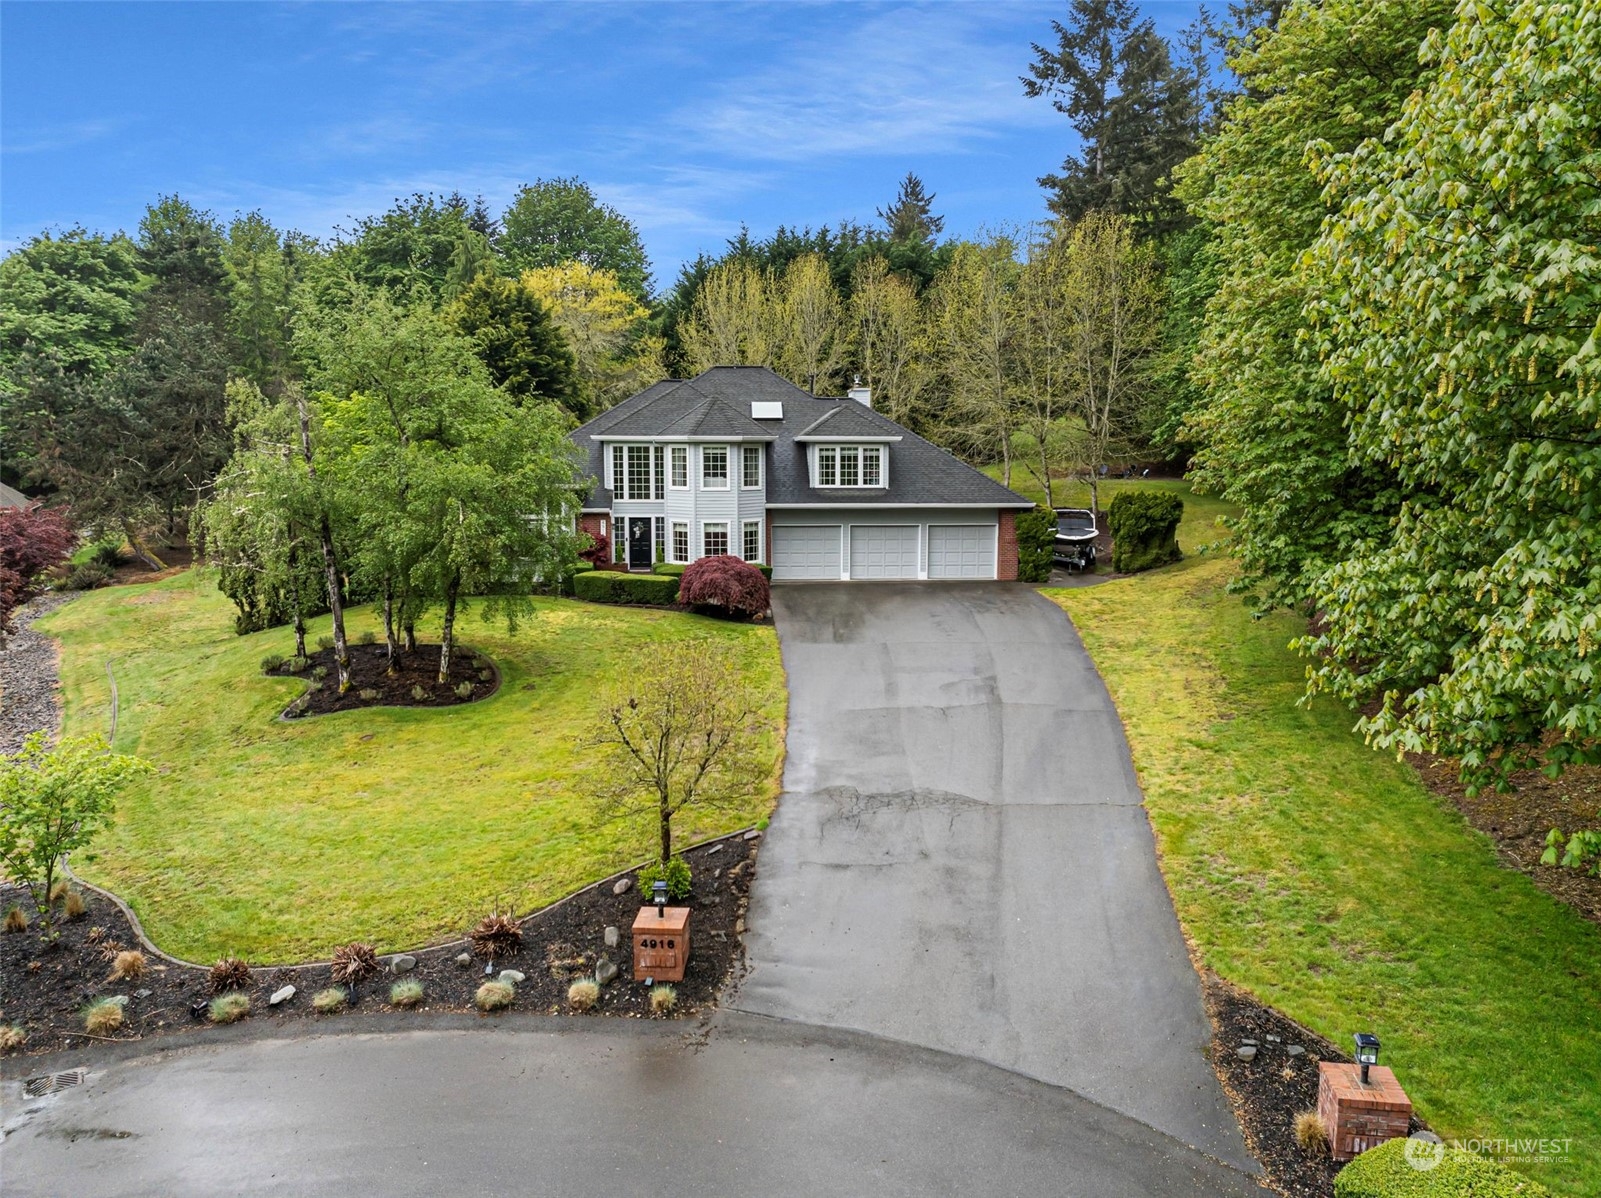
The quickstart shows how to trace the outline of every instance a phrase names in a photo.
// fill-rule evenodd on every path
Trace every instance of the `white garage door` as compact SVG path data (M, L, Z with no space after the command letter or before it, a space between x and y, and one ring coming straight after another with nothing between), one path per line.
M772 555L773 575L774 579L816 579L839 580L841 573L841 553L842 527L838 525L794 526L775 525L772 530Z
M932 579L994 579L996 575L995 545L996 527L992 525L929 525L929 565L928 576Z
M918 547L920 527L916 525L857 525L850 529L850 575L853 580L880 579L916 579L918 575Z

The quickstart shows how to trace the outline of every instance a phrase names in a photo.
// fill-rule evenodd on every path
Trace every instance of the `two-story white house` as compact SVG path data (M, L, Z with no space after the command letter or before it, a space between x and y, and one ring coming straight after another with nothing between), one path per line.
M815 398L765 367L714 367L691 379L659 382L576 429L571 436L587 453L595 485L582 508L581 528L610 539L614 562L645 571L658 560L681 563L724 552L772 566L774 579L859 580L908 579L1016 579L1015 514L1034 505L956 458L871 409L865 389L844 398Z

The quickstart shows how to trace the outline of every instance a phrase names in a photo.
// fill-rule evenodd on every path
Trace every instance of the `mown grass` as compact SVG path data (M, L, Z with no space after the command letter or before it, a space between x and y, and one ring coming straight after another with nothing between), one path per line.
M361 939L392 951L463 933L496 901L525 911L647 857L654 843L649 814L624 818L605 812L590 794L594 753L579 743L595 717L597 692L667 639L705 635L736 643L745 668L766 692L774 773L770 791L739 809L681 812L673 826L680 844L735 829L766 815L776 794L786 700L776 638L770 627L732 624L669 611L600 607L571 600L539 600L537 613L514 634L469 615L459 625L464 642L491 655L502 670L502 688L488 700L451 708L371 709L282 723L277 715L305 683L260 674L261 657L293 650L285 629L241 637L232 632L233 609L208 571L190 570L162 582L90 592L39 623L60 641L65 732L107 732L110 663L120 696L116 748L150 759L159 774L122 795L115 826L96 843L100 859L79 869L128 900L158 945L195 961L236 954L258 963L325 957L338 944ZM377 625L366 608L351 612L351 634ZM330 629L326 616L312 624L312 640Z
M1299 707L1305 667L1285 646L1300 626L1287 615L1255 622L1225 589L1232 563L1214 555L1094 588L1045 592L1070 613L1108 684L1126 725L1168 882L1185 930L1205 964L1338 1044L1360 1030L1374 1031L1423 1118L1449 1138L1571 1138L1571 1151L1546 1164L1523 1162L1517 1167L1567 1194L1601 1194L1601 931L1496 862L1491 844L1447 804L1424 789L1408 766L1369 749L1350 731L1353 715L1329 701Z
M1178 480L1129 480L1107 479L1098 484L1099 500L1102 509L1108 508L1114 496L1124 490L1156 490L1178 494L1186 508L1178 530L1179 547L1187 554L1199 553L1220 543L1228 535L1218 521L1235 509L1216 497L1194 493L1188 483ZM1055 507L1088 507L1090 498L1089 486L1080 480L1053 480L1053 497ZM1014 468L1010 488L1026 498L1044 506L1045 500L1043 488L1021 469ZM999 465L983 467L983 472L997 481L1001 480L1002 471ZM1103 572L1110 572L1110 562L1102 562Z

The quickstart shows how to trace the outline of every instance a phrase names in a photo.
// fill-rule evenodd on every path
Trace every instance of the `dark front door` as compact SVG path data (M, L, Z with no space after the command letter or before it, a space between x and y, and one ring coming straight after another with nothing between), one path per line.
M648 569L653 565L652 548L652 519L647 517L629 517L628 522L628 536L627 563L630 569Z

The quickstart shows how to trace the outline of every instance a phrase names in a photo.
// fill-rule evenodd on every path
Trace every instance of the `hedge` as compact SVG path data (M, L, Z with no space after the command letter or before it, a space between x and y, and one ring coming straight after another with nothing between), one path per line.
M592 571L578 572L573 578L574 592L578 598L593 602L606 603L670 606L676 601L680 579L652 574L633 574L614 571Z
M1057 520L1054 510L1037 506L1033 510L1017 513L1015 525L1018 554L1018 579L1023 582L1040 583L1049 581L1053 565Z
M1113 568L1120 573L1139 572L1180 560L1182 554L1176 539L1176 531L1183 515L1183 502L1178 496L1162 491L1122 491L1112 501L1108 510L1108 522L1113 542Z
M652 571L655 574L664 576L681 577L687 565L681 563L662 563L655 564ZM772 577L772 567L766 564L753 562L749 564L757 569L770 581Z
M1431 1168L1418 1168L1430 1158L1418 1156L1420 1141L1412 1141L1418 1164L1408 1162L1406 1138L1397 1138L1359 1155L1336 1175L1334 1189L1336 1198L1550 1198L1547 1188L1501 1164L1457 1148L1445 1147L1438 1165Z

